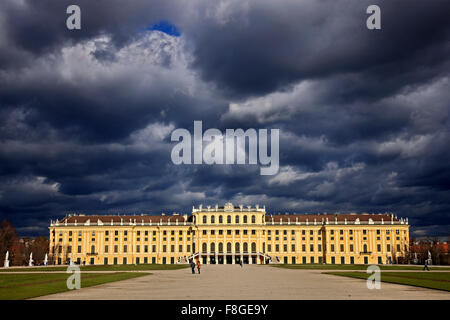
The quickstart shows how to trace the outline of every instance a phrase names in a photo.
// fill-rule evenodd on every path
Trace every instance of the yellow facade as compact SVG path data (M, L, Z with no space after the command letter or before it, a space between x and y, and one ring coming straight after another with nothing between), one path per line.
M338 264L382 264L406 256L409 244L409 227L407 219L398 219L392 215L384 214L354 214L270 215L266 214L265 208L236 206L229 203L223 206L193 208L192 215L179 215L101 216L69 215L61 221L52 221L50 227L50 257L55 264L67 264L71 258L75 263L88 264L141 264L145 263L164 264L186 263L192 259L203 263L222 264L246 263L253 264L278 263L295 264L317 263Z

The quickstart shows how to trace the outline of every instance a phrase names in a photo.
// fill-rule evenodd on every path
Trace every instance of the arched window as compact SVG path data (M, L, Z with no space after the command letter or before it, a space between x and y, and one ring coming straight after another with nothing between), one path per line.
M221 252L222 254L223 250L223 243L219 243L218 248L220 253Z
M211 224L214 224L215 222L215 217L216 216L212 215L210 221L211 219Z
M203 216L203 223L206 224L207 222L207 217L205 216Z
M219 223L222 224L223 222L223 218L221 214L219 217Z
M256 244L254 241L251 245L251 249L254 254L256 251Z
M227 223L230 224L231 224L231 217L229 214L227 217Z
M247 217L245 214L243 218L243 223L246 224L247 222Z
M240 243L236 242L235 245L235 252L240 252Z
M248 243L244 242L243 245L243 252L246 253L248 252Z
M251 223L254 223L252 224L256 223L256 219L255 215L252 215L251 219Z
M231 253L232 249L231 251L231 244L229 241L227 244L227 252L230 253Z
M239 222L239 217L237 214L235 217L235 223L238 224Z
M210 246L210 250L211 252L215 252L215 243L211 243Z
M202 252L205 253L207 252L207 245L208 244L204 243L202 245Z

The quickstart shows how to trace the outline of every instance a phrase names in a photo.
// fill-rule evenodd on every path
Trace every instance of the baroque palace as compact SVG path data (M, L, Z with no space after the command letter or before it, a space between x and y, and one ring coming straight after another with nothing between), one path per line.
M224 206L194 207L191 216L178 214L168 215L69 215L60 221L50 221L50 259L56 264L65 264L71 261L80 264L165 264L186 263L193 259L204 264L233 264L242 262L248 264L282 263L289 264L323 263L332 264L381 264L393 262L400 257L405 256L409 248L409 228L408 219L398 218L392 214L300 214L272 215L266 214L265 207L237 206L228 203Z

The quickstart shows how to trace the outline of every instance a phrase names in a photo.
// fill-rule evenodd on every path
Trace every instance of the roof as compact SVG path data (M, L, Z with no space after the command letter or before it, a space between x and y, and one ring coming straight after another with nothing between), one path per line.
M94 223L100 220L103 223L109 223L112 221L113 223L128 222L132 222L141 223L145 223L170 222L176 222L177 220L181 223L185 221L187 222L190 219L185 219L185 217L180 215L70 215L61 220L60 223L85 223L89 220Z
M318 222L327 221L331 222L335 221L344 222L355 222L358 218L360 222L368 222L370 218L374 222L379 222L383 221L388 222L393 218L394 222L398 222L400 220L395 216L388 214L370 214L366 213L358 214L352 213L350 214L294 214L284 215L280 214L276 215L266 215L266 222L275 221L273 222L278 222L281 220L287 221L289 219L290 221L307 222L314 222L315 219Z

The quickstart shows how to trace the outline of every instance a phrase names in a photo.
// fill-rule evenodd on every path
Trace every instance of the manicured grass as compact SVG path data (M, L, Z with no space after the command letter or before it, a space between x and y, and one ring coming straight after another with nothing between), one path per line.
M324 264L306 264L298 265L282 264L277 265L272 266L283 268L292 269L307 269L328 270L366 270L369 265L356 265ZM380 265L380 270L422 270L424 266L397 265L389 265L391 266L384 265ZM444 271L450 270L450 267L434 267L430 266L429 269L432 270L446 270Z
M429 272L425 271L423 272L381 272L381 281L385 282L408 285L441 290L450 291L450 272ZM371 275L364 272L324 272L327 274L357 278L366 280Z
M62 292L69 291L66 282L70 274L52 273L42 273L38 274L0 274L0 300L16 300L25 299ZM151 274L142 272L136 273L126 272L118 272L116 273L97 273L81 274L81 288L98 285L100 284L134 278Z
M174 264L141 264L137 265L98 265L82 266L80 267L81 271L136 271L159 270L175 270L179 269L188 268L188 265ZM62 271L66 271L68 266L51 266L47 267L38 267L20 268L16 268L12 267L7 269L1 269L0 272L43 272Z

